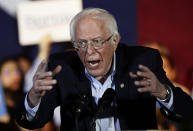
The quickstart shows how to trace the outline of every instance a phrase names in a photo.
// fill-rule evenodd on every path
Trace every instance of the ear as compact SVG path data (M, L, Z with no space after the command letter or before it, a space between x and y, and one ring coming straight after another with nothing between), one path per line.
M116 50L116 49L119 43L120 39L120 34L118 32L118 34L114 36L112 42L113 42L113 46L115 52Z

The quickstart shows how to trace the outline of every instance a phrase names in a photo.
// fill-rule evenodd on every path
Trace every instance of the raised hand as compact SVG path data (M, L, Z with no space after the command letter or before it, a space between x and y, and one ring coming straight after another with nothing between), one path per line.
M148 92L152 95L156 97L157 97L162 100L166 98L167 91L165 85L164 85L160 82L152 71L147 67L143 65L139 65L139 69L140 69L136 74L132 72L129 73L131 74L129 74L131 78L140 78L140 80L133 81L135 82L133 83L137 86L141 86L144 88L138 88L137 91L140 92Z
M28 95L28 103L30 107L33 107L37 105L40 101L42 96L44 96L46 91L51 90L53 87L57 82L57 80L52 78L61 71L62 67L59 65L52 71L47 71L46 73L46 69L47 63L45 60L43 60L38 67L38 68L33 78L33 86L30 91Z

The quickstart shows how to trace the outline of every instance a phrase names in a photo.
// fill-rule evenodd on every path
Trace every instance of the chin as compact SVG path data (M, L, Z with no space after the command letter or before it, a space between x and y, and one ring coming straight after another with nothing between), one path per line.
M102 74L100 71L93 70L95 71L91 70L87 70L90 75L94 77L98 77L103 75Z

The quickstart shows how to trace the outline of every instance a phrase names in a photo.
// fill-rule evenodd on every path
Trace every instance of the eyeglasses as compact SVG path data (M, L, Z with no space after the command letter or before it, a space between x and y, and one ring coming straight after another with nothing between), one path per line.
M72 41L76 50L82 49L86 49L88 46L88 44L91 44L94 48L95 49L100 49L104 47L104 43L105 43L111 39L113 35L113 34L105 40L94 39L89 42L85 40L73 41Z

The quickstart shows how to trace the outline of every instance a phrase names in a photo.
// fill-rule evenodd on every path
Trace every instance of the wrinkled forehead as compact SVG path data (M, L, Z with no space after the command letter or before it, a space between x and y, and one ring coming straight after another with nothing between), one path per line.
M106 23L103 19L97 18L100 16L93 15L95 16L91 15L87 15L87 16L82 17L79 19L77 21L75 25L74 32L75 38L83 36L85 36L85 35L89 37L90 35L90 37L94 35L94 37L105 36L103 35L108 34L109 30L106 25Z

